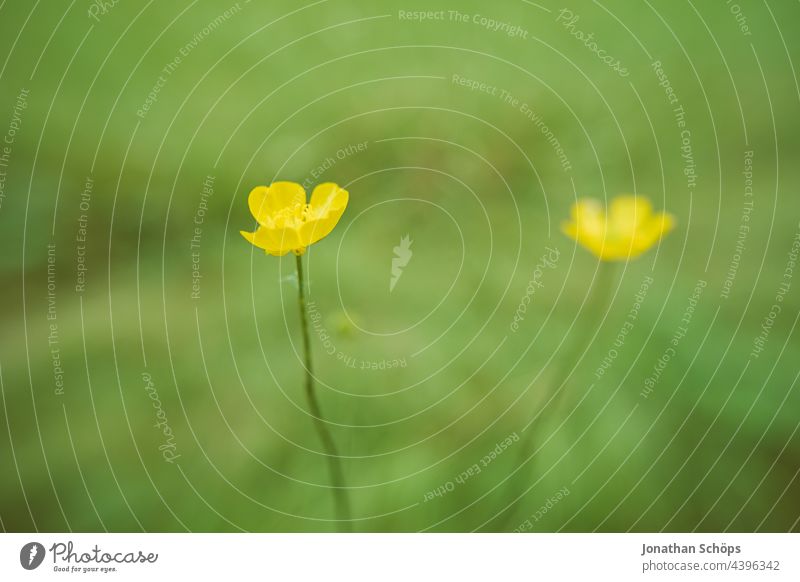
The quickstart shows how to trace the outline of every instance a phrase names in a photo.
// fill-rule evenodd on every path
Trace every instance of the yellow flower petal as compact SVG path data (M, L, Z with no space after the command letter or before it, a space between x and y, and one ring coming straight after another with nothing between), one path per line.
M311 196L310 205L316 217L322 217L323 214L333 210L341 209L343 211L347 204L349 199L349 192L334 183L324 183L317 186L313 191Z
M335 227L344 211L344 207L329 211L324 218L310 220L304 223L300 228L300 236L301 240L306 246L314 243L320 240L329 234Z
M283 181L272 183L269 189L269 194L268 198L271 205L271 209L276 210L295 206L298 204L305 204L306 200L306 193L303 187L298 183Z
M299 229L295 228L276 228L270 233L273 239L281 256L291 251L301 255L307 245L303 243L300 237Z
M261 225L268 219L268 214L269 214L266 200L269 189L267 186L259 186L253 189L252 189L248 197L248 204L250 211L253 216Z
M602 207L599 202L591 199L580 201L573 205L572 214L578 234L582 237L597 237L602 238L605 228L605 217Z
M654 219L659 223L660 227L660 234L662 237L670 232L674 228L675 224L675 220L674 216L668 213L663 212L656 215Z
M589 199L579 201L572 206L571 219L562 224L562 231L603 260L625 260L639 256L659 241L674 225L674 217L665 213L654 214L652 205L648 199L642 196L622 195L611 201L608 212L604 212L599 202Z
M308 220L300 227L301 241L307 245L313 244L328 235L337 224L345 209L349 199L349 192L333 183L324 183L317 186L312 193Z
M617 231L629 233L634 232L637 226L644 224L652 217L653 212L652 205L649 200L641 196L624 195L619 196L612 200L609 214L608 221Z
M282 256L291 251L297 254L303 254L307 246L316 242L329 234L338 222L348 204L349 196L347 191L332 183L321 184L314 189L310 203L306 205L305 190L298 184L290 182L277 182L268 187L262 186L253 189L250 193L248 201L251 212L261 226L253 233L242 231L244 238L254 245L273 255Z
M564 223L561 228L566 234L599 256L601 255L605 233L605 218L602 207L598 201L591 199L582 199L573 205L571 211L572 220Z
M652 246L665 235L674 228L674 218L671 214L663 213L654 214L649 220L646 225L642 227L636 241L635 248L640 254Z
M249 193L248 203L251 213L262 226L270 226L274 225L275 214L280 212L295 211L303 206L306 200L306 194L301 185L291 182L275 182L270 187L260 186L255 188Z
M281 256L288 253L290 249L282 249L280 245L275 243L273 236L274 230L264 227L260 227L253 233L246 231L240 231L240 234L249 242L255 246L264 250L266 253L277 256Z

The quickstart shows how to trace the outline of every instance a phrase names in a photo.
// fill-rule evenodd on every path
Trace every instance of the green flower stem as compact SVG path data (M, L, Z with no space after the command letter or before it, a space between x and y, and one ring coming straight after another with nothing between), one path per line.
M351 531L351 519L350 506L340 459L335 443L325 421L322 416L321 410L314 387L310 336L305 295L302 256L296 254L296 261L299 293L298 300L303 338L306 376L305 385L305 390L309 408L314 424L324 448L328 463L337 521L337 528L341 531Z
M552 405L554 414L558 412L568 392L565 386L571 374L571 369L590 341L591 336L589 332L593 331L600 321L607 308L614 285L617 271L617 263L602 261L599 266L597 277L589 293L586 305L584 321L580 323L580 327L588 331L577 336L577 341L573 341L566 356L560 359L560 364L554 377L555 381L549 385L555 390L564 383L564 385L556 395Z
M561 357L552 380L549 384L550 390L545 394L544 403L552 398L550 414L542 417L528 427L525 435L521 440L516 466L521 467L531 461L531 466L526 470L520 467L518 475L511 479L511 491L509 497L512 504L507 509L504 517L499 520L499 527L505 528L510 518L514 515L513 506L523 494L522 488L528 483L524 476L533 472L535 465L531 456L538 440L537 429L544 425L547 418L556 418L560 415L568 393L567 382L571 375L571 370L581 353L585 350L590 337L589 331L594 330L607 307L616 276L616 263L602 261L599 266L597 277L589 292L589 296L586 302L584 321L580 321L580 328L587 331L573 337L577 337L568 346L565 356Z

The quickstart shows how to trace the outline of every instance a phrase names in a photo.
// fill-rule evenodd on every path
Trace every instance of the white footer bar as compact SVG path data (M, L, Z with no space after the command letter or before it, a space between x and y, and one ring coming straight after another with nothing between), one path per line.
M225 576L230 580L251 579L255 575L264 580L386 581L469 580L672 580L800 581L800 535L796 534L296 534L4 534L0 536L0 580L183 580L190 576Z

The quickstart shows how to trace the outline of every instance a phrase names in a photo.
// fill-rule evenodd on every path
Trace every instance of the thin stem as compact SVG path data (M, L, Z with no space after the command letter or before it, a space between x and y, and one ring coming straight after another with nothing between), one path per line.
M338 531L351 531L350 506L340 459L336 446L328 427L322 416L321 410L314 387L310 337L306 305L302 259L302 255L296 255L296 261L298 281L298 300L303 338L306 376L305 381L305 391L311 416L323 446L328 462L337 523Z
M581 354L586 348L588 342L583 340L591 337L589 333L595 329L606 309L616 276L616 264L609 262L601 262L599 266L598 275L590 291L586 302L585 319L580 325L587 332L577 336L578 341L573 341L567 356L560 359L561 364L557 369L557 373L554 377L556 381L551 383L554 388L562 388L555 397L553 404L554 410L562 403L567 392L566 384L572 373L572 368Z
M551 412L549 417L557 417L566 399L567 393L567 383L572 373L572 369L580 353L586 349L587 343L585 339L591 337L589 332L595 328L608 303L616 273L616 264L601 261L598 274L590 291L586 303L584 321L580 322L580 327L586 330L586 334L579 334L569 345L565 356L561 357L552 381L549 385L551 389L545 394L544 402L550 400ZM527 470L520 468L520 477L533 472L531 467L535 467L532 456L537 440L537 430L543 423L541 415L538 420L530 425L520 443L516 466L520 467L530 461L531 465ZM521 478L511 480L512 485L510 497L514 505L523 494L519 487L514 487L513 483L520 484ZM499 522L499 527L504 527L515 512L510 506Z

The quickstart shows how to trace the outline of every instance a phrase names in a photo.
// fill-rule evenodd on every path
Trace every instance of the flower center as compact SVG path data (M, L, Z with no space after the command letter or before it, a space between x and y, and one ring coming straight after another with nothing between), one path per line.
M283 228L297 228L309 219L312 211L309 204L299 203L290 207L285 207L278 210L272 216L276 227Z

